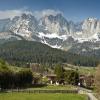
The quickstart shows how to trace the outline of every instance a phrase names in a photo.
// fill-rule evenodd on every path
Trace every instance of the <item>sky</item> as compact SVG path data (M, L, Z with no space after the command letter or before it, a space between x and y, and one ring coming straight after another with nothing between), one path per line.
M52 10L50 11L55 10L55 12L59 12L63 13L63 15L67 18L65 19L76 21L84 20L85 18L92 17L100 18L100 0L0 0L0 13L1 19L4 18L18 14L19 14L26 10L29 11L35 12L36 13L40 11L46 11L44 10L49 9L45 12Z

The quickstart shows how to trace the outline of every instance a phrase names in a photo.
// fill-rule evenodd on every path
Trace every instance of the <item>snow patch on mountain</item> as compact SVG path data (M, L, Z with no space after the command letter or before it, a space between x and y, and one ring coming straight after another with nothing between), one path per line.
M64 40L65 40L69 37L66 35L62 35L60 36L55 33L49 34L45 34L42 32L37 33L39 34L38 37L43 38L45 37L53 39L51 38L58 38Z
M79 43L82 43L87 41L94 42L100 41L99 36L98 38L98 34L93 34L93 35L87 38L73 38L77 40L78 40Z
M78 35L82 35L83 34L82 31L77 31L76 34Z

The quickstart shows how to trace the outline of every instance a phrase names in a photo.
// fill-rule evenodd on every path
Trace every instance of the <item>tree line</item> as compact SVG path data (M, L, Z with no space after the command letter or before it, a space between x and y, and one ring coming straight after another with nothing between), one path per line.
M63 63L67 63L80 66L97 66L97 65L99 61L99 60L94 57L91 57L83 56L72 53L60 50L52 48L44 44L38 42L28 41L24 41L20 40L22 41L16 41L10 42L0 45L0 57L9 62L10 64L18 66L26 66L30 63L48 64L51 66L52 64Z
M0 61L0 88L1 90L6 89L21 88L29 86L32 84L33 76L31 71L27 69L23 69L18 71L14 71L9 68L5 61L1 60Z

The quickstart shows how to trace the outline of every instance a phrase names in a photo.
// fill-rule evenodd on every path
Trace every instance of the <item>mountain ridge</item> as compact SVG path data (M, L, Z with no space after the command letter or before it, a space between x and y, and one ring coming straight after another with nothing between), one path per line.
M56 13L55 15L51 14L43 16L41 17L43 18L38 19L31 14L26 14L24 13L20 16L16 16L12 19L6 19L0 20L0 40L6 40L4 41L13 40L20 40L22 39L30 41L35 41L43 43L48 45L54 48L57 48L72 51L74 50L75 45L78 45L77 48L78 49L79 44L80 42L82 46L85 43L83 42L87 42L91 43L91 44L95 43L94 48L96 47L99 51L100 48L96 46L99 42L100 45L100 20L99 20L95 18L88 18L83 21L79 23L75 23L72 21L68 21L62 14L58 13L58 14ZM88 43L86 45L86 46L90 46L92 45L88 45ZM91 47L91 52L93 49L93 47ZM77 51L76 53L78 53Z

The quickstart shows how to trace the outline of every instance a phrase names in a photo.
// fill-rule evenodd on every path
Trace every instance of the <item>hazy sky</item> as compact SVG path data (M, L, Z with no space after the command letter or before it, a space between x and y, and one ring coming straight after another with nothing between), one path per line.
M8 11L13 10L27 9L34 12L34 11L38 11L47 9L51 9L59 11L61 11L67 19L70 19L75 21L75 20L79 21L77 20L82 20L88 17L93 17L100 18L100 0L0 0L0 11L3 17L3 14L2 13L7 11L8 9Z

